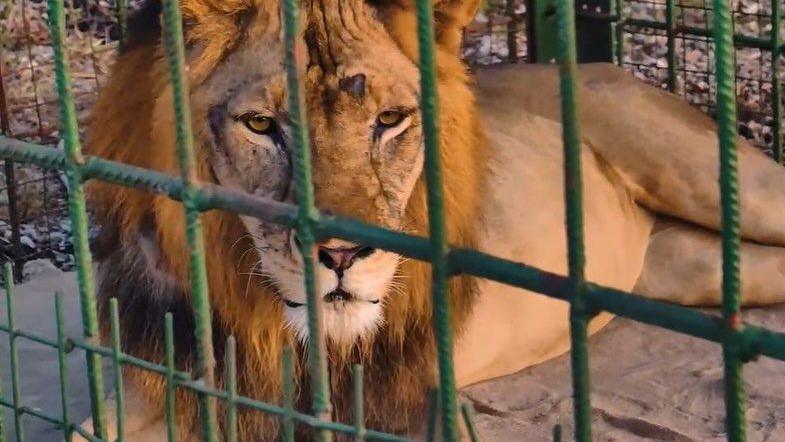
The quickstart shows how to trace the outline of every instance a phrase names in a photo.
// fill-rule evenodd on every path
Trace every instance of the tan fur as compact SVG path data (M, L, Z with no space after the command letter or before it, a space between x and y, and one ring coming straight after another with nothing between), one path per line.
M440 116L440 157L444 180L449 243L474 248L559 273L566 272L560 143L554 70L518 69L480 73L477 104L468 72L458 56L460 30L472 16L478 2L447 0L435 3L438 43L436 55ZM629 145L641 139L613 136L630 128L609 126L595 115L614 113L604 92L614 89L590 82L583 84L581 98L589 101L600 88L600 109L581 108L587 122L583 150L588 278L595 282L629 291L647 265L644 261L652 227L662 212L716 228L716 200L709 200L702 211L688 210L699 198L659 184L643 163L630 160ZM403 286L384 302L385 324L375 336L353 343L329 342L330 379L335 420L351 421L351 363L365 364L366 424L375 429L411 434L421 423L425 392L435 378L429 267L421 262L407 261L399 265L396 276ZM237 338L240 394L275 403L281 396L280 354L285 343L294 341L284 324L281 302L269 279L248 275L259 258L245 223L234 214L212 211L202 216L212 310L217 328ZM456 372L461 385L511 373L568 349L567 304L532 293L460 275L450 281L452 325L456 335ZM225 71L270 70L273 100L281 101L284 94L279 15L275 2L184 0L198 176L203 182L217 182L206 125L210 94L221 91ZM171 95L159 39L151 37L120 56L95 108L87 146L90 154L177 175ZM325 64L304 79L311 132L316 205L321 209L421 235L429 234L424 177L418 178L400 221L379 209L380 190L372 172L357 165L358 147L346 140L358 126L331 127L326 97L339 76ZM376 4L384 29L353 0L325 0L304 3L309 57L301 51L301 65L321 56L343 57L342 67L388 57L396 72L413 68L390 54L398 50L410 61L418 61L413 2ZM182 205L167 198L96 182L90 186L91 203L100 222L115 225L122 240L134 242L142 226L152 218L162 271L174 277L181 287L188 287L188 261ZM675 145L691 147L700 140L692 157L706 159L697 169L705 173L711 162L710 122L680 129L673 121ZM242 410L240 416L240 440L275 440L277 425L274 419ZM129 369L126 381L154 404L161 404L165 385L160 377ZM636 96L651 115L669 115L668 105L692 119L697 112L648 91ZM184 440L197 431L196 406L192 396L179 392L178 417ZM669 181L709 193L712 176L684 168L683 158ZM330 48L328 32L341 33L356 24L365 42L360 48ZM307 412L308 397L303 348L297 342L298 407ZM783 229L769 218L743 232L752 238L779 239ZM776 183L785 178L747 153L741 167ZM152 342L136 343L135 356L162 361L162 336ZM335 8L336 3L355 7L359 22L347 25ZM666 154L667 144L636 144L637 153ZM342 98L333 102L342 118L354 110ZM606 313L591 323L595 332L611 319ZM646 87L624 83L633 96ZM397 79L392 73L377 76L380 83ZM220 362L216 372L219 386L223 383ZM372 54L374 48L386 48L386 54ZM532 115L519 111L522 104Z

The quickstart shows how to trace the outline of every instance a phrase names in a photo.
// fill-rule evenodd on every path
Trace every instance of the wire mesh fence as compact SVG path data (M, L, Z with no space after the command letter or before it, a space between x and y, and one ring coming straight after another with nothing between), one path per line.
M53 49L48 30L45 2L30 0L2 2L0 6L0 128L5 136L51 145L57 143L59 126L55 83ZM62 269L73 269L72 246L69 239L71 226L65 206L67 187L64 175L57 171L51 171L32 166L15 166L6 162L0 177L0 231L4 232L0 240L0 256L15 261L16 280L22 280L24 262L42 258L49 260ZM120 9L117 4L104 1L90 1L72 0L66 4L67 47L72 61L75 104L80 122L84 123L104 76L109 72L121 30L119 23Z
M608 3L609 13L601 14L585 9L586 3L578 2L578 11L592 19L617 24L616 61L645 81L673 91L712 116L715 112L716 78L714 74L714 51L710 32L713 6L705 0L680 1L654 0L619 0L620 15L615 13L616 3ZM59 130L51 44L46 26L45 3L33 0L21 0L0 5L0 128L6 136L50 145L56 143ZM5 163L0 176L0 259L14 261L17 282L24 277L24 262L44 258L66 271L74 268L70 238L71 226L65 206L67 187L65 176L61 172ZM774 157L781 146L781 89L779 49L772 51L772 42L780 40L782 4L768 0L740 0L733 3L736 38L737 87L739 132ZM119 17L135 10L139 2L72 0L65 3L67 47L72 60L74 97L79 122L84 123L102 81L108 72L122 33ZM532 1L519 0L499 1L487 1L464 33L463 55L470 65L476 65L530 61L531 45L537 36L529 36ZM35 273L36 266L31 266L27 274Z
M688 101L711 115L715 115L716 78L714 68L714 45L711 34L714 6L705 0L681 1L623 1L621 10L623 55L622 63L642 79L680 94ZM739 129L741 135L751 140L770 155L780 157L781 135L781 57L780 38L782 29L781 14L783 5L780 1L733 1L734 36Z

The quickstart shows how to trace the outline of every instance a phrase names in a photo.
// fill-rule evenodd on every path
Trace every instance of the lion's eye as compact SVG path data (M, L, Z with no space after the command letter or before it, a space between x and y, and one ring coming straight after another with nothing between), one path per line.
M379 125L386 128L394 126L398 124L403 120L405 116L402 112L389 110L391 111L385 111L379 114L377 118L377 121Z
M271 118L258 113L252 113L247 113L241 116L240 119L249 130L257 134L264 135L268 135L276 129L276 122Z

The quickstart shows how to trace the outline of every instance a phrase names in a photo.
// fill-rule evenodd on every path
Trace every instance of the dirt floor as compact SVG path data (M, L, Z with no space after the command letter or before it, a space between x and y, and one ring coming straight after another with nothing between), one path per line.
M590 349L595 441L724 441L723 371L720 346L622 319L618 319L592 339ZM569 357L563 356L510 376L466 388L461 396L476 408L475 422L485 441L548 441L555 423L564 426L564 440L571 440L572 412ZM55 338L53 294L57 289L64 294L66 322L69 336L78 336L80 332L78 302L74 273L64 273L40 261L35 276L15 290L16 327ZM746 365L748 409L748 440L753 441L785 441L785 364L766 358ZM61 409L56 351L24 339L18 339L22 403L58 417ZM83 352L74 350L68 357L69 379L68 391L71 420L80 421L88 414L88 405ZM756 309L745 311L747 322L785 332L785 306L766 310ZM61 433L39 419L25 417L23 421L26 440L35 442L62 441ZM4 397L11 397L6 334L0 334L0 355ZM14 433L11 413L5 413L5 424L9 435ZM3 301L0 308L0 322L5 323L7 309ZM105 382L110 392L111 372L107 372Z

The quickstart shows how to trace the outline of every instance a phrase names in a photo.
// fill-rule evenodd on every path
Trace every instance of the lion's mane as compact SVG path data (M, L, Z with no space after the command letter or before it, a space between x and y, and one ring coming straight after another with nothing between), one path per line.
M183 206L167 197L104 183L90 183L90 204L101 231L96 249L100 275L98 293L102 324L108 324L108 299L115 296L119 301L124 352L159 363L164 360L163 315L170 310L175 315L176 363L179 370L190 370L196 359L188 279L189 268ZM435 384L436 375L429 265L411 259L400 266L405 290L387 300L384 325L370 343L358 343L353 348L331 349L328 359L335 419L346 422L352 419L351 364L362 363L365 368L365 395L367 424L370 428L399 432L411 431L421 416L428 388ZM223 385L224 341L231 334L237 339L238 393L260 400L278 402L282 391L281 351L291 337L282 322L282 309L267 281L246 276L255 260L252 243L237 215L212 210L202 216L213 321L217 387ZM149 1L130 24L132 37L119 56L93 110L86 149L88 154L177 175L171 92L158 21L159 4ZM436 4L438 81L440 98L440 150L445 187L444 198L450 244L468 247L474 246L486 157L480 137L468 74L458 54L459 29L471 14L461 5L447 1ZM190 55L190 89L197 89L241 39L266 27L278 25L277 14L267 13L259 0L181 0ZM390 34L409 57L417 61L413 4L376 5ZM458 333L471 307L476 285L469 277L458 276L451 279L450 296L453 329ZM409 202L405 222L415 234L428 235L425 182L421 177ZM277 419L240 409L240 439L257 440L260 434L274 437ZM163 377L128 367L125 377L155 404L163 403L165 385ZM197 409L193 394L177 391L178 425L195 430ZM304 348L295 342L299 409L308 410L309 397ZM198 175L203 182L213 182L206 153L197 149Z

